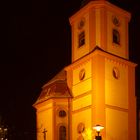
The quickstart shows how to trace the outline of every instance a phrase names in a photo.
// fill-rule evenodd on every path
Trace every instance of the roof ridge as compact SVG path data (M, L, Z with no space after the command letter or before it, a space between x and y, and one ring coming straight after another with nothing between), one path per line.
M45 84L44 84L42 88L43 88L57 81L66 81L66 72L64 68L60 71L51 79Z

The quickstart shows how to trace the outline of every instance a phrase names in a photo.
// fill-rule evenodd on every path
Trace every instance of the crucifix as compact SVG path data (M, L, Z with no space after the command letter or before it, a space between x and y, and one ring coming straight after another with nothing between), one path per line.
M42 132L44 135L44 140L46 140L46 133L47 131L44 127L44 131Z

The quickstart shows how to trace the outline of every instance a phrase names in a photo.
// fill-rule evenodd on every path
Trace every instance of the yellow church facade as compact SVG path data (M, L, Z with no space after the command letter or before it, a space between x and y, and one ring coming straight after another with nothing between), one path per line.
M103 126L105 128L101 131L102 139L105 140L136 140L136 108L135 85L135 70L136 64L129 61L128 26L131 16L128 12L104 0L96 0L94 1L90 1L85 5L76 13L70 18L71 29L72 33L72 63L66 67L52 79L42 87L41 94L33 106L36 108L37 128L37 140L94 140L97 134L93 127L97 125Z

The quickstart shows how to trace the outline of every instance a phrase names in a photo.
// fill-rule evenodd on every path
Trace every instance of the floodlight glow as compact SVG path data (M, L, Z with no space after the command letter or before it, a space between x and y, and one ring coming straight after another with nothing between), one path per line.
M94 129L98 132L100 132L103 128L104 130L104 127L100 125L97 125L92 128Z

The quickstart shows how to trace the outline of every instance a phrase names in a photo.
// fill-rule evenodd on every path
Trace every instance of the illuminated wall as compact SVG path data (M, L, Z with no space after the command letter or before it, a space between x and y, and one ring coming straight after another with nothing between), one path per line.
M69 115L70 115L68 111L69 109L68 110L69 103L67 99L66 100L64 99L55 99L54 115L55 116L54 123L54 135L55 135L54 139L58 139L59 140L59 132L60 126L64 126L66 129L66 136L67 134L66 138L68 139L69 131L69 127L68 123L70 123L70 120ZM64 111L66 112L66 116L62 117L64 116L60 117L60 111Z
M44 102L40 107L40 105L37 107L38 109L36 113L37 117L37 140L44 140L44 135L43 133L44 129L47 130L46 135L48 139L53 139L52 131L53 132L54 132L53 129L53 102L48 101L50 102L48 104L47 101L44 105ZM47 119L45 118L49 118L49 122Z
M106 127L107 139L121 139L125 140L128 139L128 89L129 91L128 84L128 66L124 63L120 63L120 60L119 62L110 60L111 59L106 59L105 64L106 62L105 69L105 94L106 114ZM115 75L115 69L116 71L116 78Z
M86 124L86 128L91 128L91 124L92 108L92 91L91 93L92 87L92 80L91 76L92 70L91 68L92 64L91 60L86 60L88 61L80 62L79 64L79 62L73 66L72 67L72 87L69 87L72 89L72 93L74 98L73 98L71 103L72 113L71 111L72 118L71 123L72 121L72 132L71 130L72 139L79 138L80 134L78 132L77 127L80 123L84 123L85 126Z
M47 138L45 139L55 140L59 139L60 136L59 135L60 130L59 130L61 126L64 126L66 129L66 136L68 140L69 132L69 127L68 123L70 123L70 119L69 117L70 115L68 111L69 103L68 99L64 99L60 98L62 99L51 99L47 101L40 103L36 105L37 113L36 111L37 125L37 140L44 140L45 137ZM44 130L48 132L45 132L46 137L45 135L44 137ZM60 114L61 111L66 111L64 112L63 112ZM67 114L62 114L65 113ZM64 116L65 115L67 116Z
M121 108L128 109L128 67L125 63L121 63L116 61L114 61L110 59L106 59L105 72L105 88L106 96L105 100L106 104L119 107ZM116 69L116 74L118 74L118 78L113 76L113 71L114 73ZM123 84L123 88L122 86Z
M86 62L81 64L76 65L73 69L73 81L72 85L73 83L72 92L74 97L78 96L91 90L92 86L91 88L92 84L91 73L91 61ZM82 76L82 70L83 72L84 80L80 80L80 76Z
M73 126L72 124L72 130L73 130L72 134L72 138L73 140L78 138L80 134L76 131L79 131L77 130L77 126L82 122L84 125L85 123L86 128L91 128L92 127L91 124L91 118L92 114L91 111L92 113L91 109L83 109L76 112L73 112L72 118L73 116L72 122Z
M67 81L69 86L72 91L73 96L72 103L72 129L71 131L72 135L72 139L76 138L80 138L78 132L76 134L76 129L82 121L85 125L85 128L92 129L91 127L97 124L105 126L103 133L103 139L111 139L116 140L120 139L127 140L132 137L136 140L136 130L131 130L131 127L136 128L135 121L136 123L135 114L136 105L135 96L135 89L134 84L135 74L134 70L136 65L128 61L129 57L128 46L128 24L130 20L131 15L126 11L115 6L106 1L102 1L93 1L89 2L86 6L82 8L70 18L70 21L72 29L72 64L66 68L68 79ZM134 119L133 120L134 124L133 125L130 118ZM88 119L88 122L84 121L84 119ZM94 138L95 132L91 137ZM81 43L78 43L80 39Z
M78 59L92 51L96 46L98 46L104 50L111 53L124 58L128 59L129 55L128 48L128 24L130 20L130 13L114 5L109 3L106 1L104 2L99 0L97 1L92 1L84 7L82 8L70 18L70 21L72 29L72 62L73 62ZM79 45L79 38L81 32L84 32L84 37L85 37L83 45ZM117 32L119 34L115 34L113 39L113 35L114 33L113 31Z

